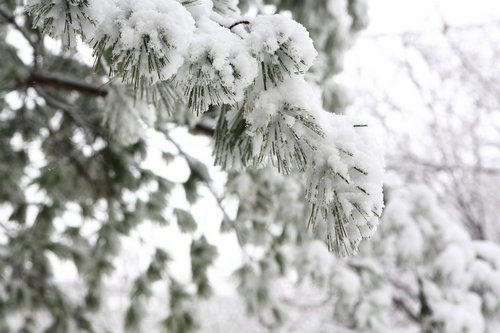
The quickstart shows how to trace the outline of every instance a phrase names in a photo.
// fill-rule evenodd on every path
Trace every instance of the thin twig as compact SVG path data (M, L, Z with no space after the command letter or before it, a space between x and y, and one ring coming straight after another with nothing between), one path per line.
M368 33L362 34L362 38L367 39L397 38L406 37L413 37L427 35L437 35L449 32L450 31L466 31L476 29L485 29L493 27L497 27L500 21L494 19L494 21L478 24L456 25L457 26L447 25L440 29L438 28L426 30L409 30L401 32L374 33L370 34Z
M227 28L230 30L237 26L241 24L249 25L250 23L250 21L244 20L243 21L239 21L234 23L230 26Z
M2 7L0 7L0 16L4 18L7 22L14 26L15 29L19 31L32 47L35 51L37 48L37 42L33 41L28 31L17 23L14 16L7 11Z
M207 181L203 180L205 185L213 197L216 201L219 208L224 216L224 217L229 223L231 227L235 232L237 238L238 244L239 244L246 259L253 261L252 257L244 251L244 247L245 243L244 244L243 238L240 231L237 226L236 222L230 218L222 204L222 199L217 195L215 191L212 187ZM191 157L186 153L183 150L178 143L174 140L166 132L165 134L166 138L175 146L181 156L185 159L188 164L190 164Z
M36 91L38 95L44 99L46 104L55 110L59 110L65 113L76 123L84 129L86 128L90 128L96 132L101 134L101 129L85 121L79 117L79 111L74 109L69 105L63 102L56 99L48 94L39 87L35 87L35 91Z
M419 318L402 299L394 296L392 299L393 303L394 304L396 308L403 310L404 313L411 319L415 322L417 323L421 321L420 320Z

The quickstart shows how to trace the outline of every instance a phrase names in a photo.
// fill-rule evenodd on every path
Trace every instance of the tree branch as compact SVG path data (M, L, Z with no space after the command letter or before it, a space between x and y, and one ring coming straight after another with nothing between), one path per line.
M81 82L58 76L45 73L36 72L32 72L30 76L27 80L27 85L44 85L59 89L77 91L84 94L95 96L105 97L109 92L105 89Z
M201 122L199 123L197 123L194 128L191 129L191 132L195 133L203 134L209 136L213 136L215 132L215 129L211 126L208 125Z
M36 72L32 72L30 76L26 81L27 86L34 86L39 85L48 86L53 88L71 91L76 91L84 94L93 96L106 97L108 93L107 89L63 77L46 73ZM190 131L209 136L213 136L215 130L212 126L200 122Z

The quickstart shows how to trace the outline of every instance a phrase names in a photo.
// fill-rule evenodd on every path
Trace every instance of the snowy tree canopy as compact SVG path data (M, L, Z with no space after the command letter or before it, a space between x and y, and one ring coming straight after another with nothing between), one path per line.
M499 50L497 21L462 26L447 8L465 7L462 2L432 1L401 4L397 1L370 2L373 27L357 36L368 24L368 1L364 0L6 0L0 1L0 316L0 333L74 332L253 332L361 333L365 332L494 333L500 331L500 254L496 218L498 195L498 81L495 71ZM383 26L401 23L416 24L414 9L426 2L433 4L418 29L404 32L390 28L381 32L380 15L386 19ZM384 162L370 118L386 131L387 168L392 171L383 180ZM472 16L488 0L468 5ZM354 49L344 67L344 54L354 44ZM426 25L434 9L438 23ZM359 92L351 96L343 82ZM409 12L409 20L400 15L403 8Z
M341 69L342 55L354 36L365 24L363 1L318 1L319 21L302 15L304 10L287 1L265 4L259 1L199 0L7 0L0 3L0 52L3 64L0 70L0 149L3 161L0 165L1 234L0 241L0 318L0 330L38 332L42 326L47 332L94 331L113 273L124 269L119 257L129 239L142 240L141 230L152 224L173 227L190 236L189 261L191 278L187 282L177 278L171 269L173 258L164 247L140 243L147 254L131 282L124 283L130 292L120 325L139 330L148 301L160 284L168 291L168 305L160 326L171 332L190 332L198 327L192 309L196 297L209 297L211 288L207 273L217 257L217 249L199 229L200 223L189 210L207 189L224 208L207 165L186 152L174 133L180 128L212 138L214 163L229 175L227 191L238 198L239 211L236 217L225 214L221 229L234 231L248 260L256 260L246 249L260 243L265 248L276 241L300 242L301 238L316 237L339 255L355 254L362 239L372 237L383 209L382 187L384 166L382 154L367 122L341 115L341 110L332 100L332 87L326 83ZM172 177L149 167L153 152L160 152L162 163L182 163L187 177ZM255 193L255 184L261 184L260 171L283 183L287 176L295 180L289 185L270 185L269 193ZM276 203L285 194L297 205L277 220L272 220ZM73 278L77 292L67 294L58 279L59 266ZM248 305L263 306L265 299L258 299L242 279L242 292L248 291ZM249 197L232 186L247 177ZM236 276L251 276L253 270L244 263ZM269 249L278 263L286 253L276 253L277 245ZM284 235L264 233L271 224ZM280 193L282 186L291 186L291 193ZM185 205L177 203L179 193L183 194Z
M93 48L95 64L109 69L110 86L127 85L114 90L106 98L110 104L104 111L103 120L112 136L125 145L136 143L147 128L153 128L158 117L154 113L170 112L175 98L197 116L209 111L218 112L215 147L216 163L226 169L274 165L281 173L304 172L308 189L306 197L312 205L309 225L325 224L326 241L331 249L343 254L355 252L361 239L371 237L382 211L382 183L383 165L382 156L365 124L329 113L323 109L320 99L303 76L313 64L317 54L307 30L293 19L277 14L245 18L232 11L231 3L221 2L216 5L210 0L186 1L165 0L131 1L51 1L28 1L26 8L34 20L34 26L47 35L61 39L63 48L75 49L78 37ZM335 8L328 2L327 9L336 13ZM126 89L130 89L133 99L128 96ZM218 12L231 12L226 17Z

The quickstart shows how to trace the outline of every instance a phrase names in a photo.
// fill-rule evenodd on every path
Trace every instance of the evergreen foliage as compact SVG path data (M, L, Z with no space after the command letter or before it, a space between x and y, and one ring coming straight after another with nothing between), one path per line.
M334 112L342 112L322 101L320 87L336 71L347 42L364 23L362 2L320 1L316 12L327 16L313 21L296 2L275 1L275 15L242 16L237 1L115 0L7 0L0 3L0 51L3 63L0 72L0 190L0 319L1 331L97 332L96 319L106 302L106 278L114 272L124 241L147 221L166 226L174 215L180 230L193 235L190 250L192 280L181 284L170 271L170 256L162 247L154 248L148 263L132 283L128 306L121 323L128 329L140 331L143 314L157 285L167 285L169 304L161 324L168 332L191 332L198 327L192 310L195 299L212 294L207 272L217 256L217 249L197 232L197 222L186 210L170 205L170 196L181 187L189 204L196 203L201 186L212 191L210 176L204 164L185 153L169 134L176 127L186 127L193 132L215 135L214 162L230 174L228 192L239 196L239 212L234 222L226 215L222 226L236 234L244 253L251 244L260 244L266 255L259 259L250 256L237 273L249 309L255 312L270 309L272 326L284 319L279 307L273 305L270 279L287 271L286 243L300 243L313 235L341 255L356 252L361 239L371 237L382 210L382 157L365 125ZM163 154L164 160L183 159L190 172L186 181L172 181L150 170L142 163L148 155L152 132L177 147L176 155ZM68 261L77 272L78 296L69 296L55 279L53 268ZM93 55L93 67L80 59L79 53L87 47ZM292 212L279 207L279 199L297 203ZM279 13L290 9L301 24ZM260 2L244 1L240 5L259 9ZM51 47L49 36L61 44L61 49ZM252 186L233 187L244 180ZM307 212L312 230L307 233ZM326 24L333 16L339 24ZM267 233L272 224L275 232Z

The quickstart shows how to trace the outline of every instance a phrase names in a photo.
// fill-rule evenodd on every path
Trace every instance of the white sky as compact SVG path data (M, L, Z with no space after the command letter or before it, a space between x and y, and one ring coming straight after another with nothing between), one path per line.
M500 1L496 0L369 0L370 12L370 25L364 34L370 35L384 33L400 33L404 31L432 31L442 29L442 17L452 26L460 25L481 24L500 20Z

